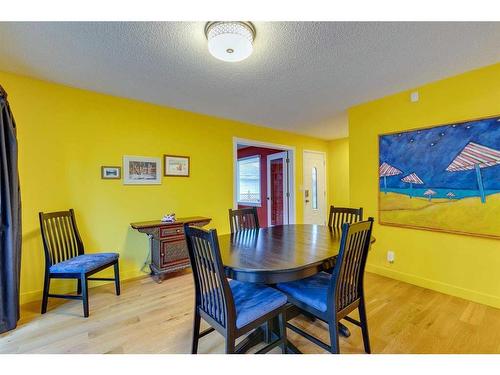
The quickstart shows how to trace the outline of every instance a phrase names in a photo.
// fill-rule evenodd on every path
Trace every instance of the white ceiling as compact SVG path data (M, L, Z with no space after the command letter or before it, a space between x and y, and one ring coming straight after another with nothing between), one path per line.
M85 23L4 23L0 24L0 69L81 88L144 101L329 139L347 136L346 109L353 105L418 86L422 84L500 61L500 23L460 23L288 22L255 22L257 34L253 56L240 63L227 63L216 60L207 51L203 22Z

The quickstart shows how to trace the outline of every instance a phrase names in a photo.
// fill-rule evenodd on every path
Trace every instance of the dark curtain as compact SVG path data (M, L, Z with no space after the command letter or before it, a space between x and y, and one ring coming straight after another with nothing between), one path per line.
M18 151L16 135L16 125L7 100L7 94L0 85L0 216L0 333L10 330L15 328L19 319L19 294L21 251L21 214L20 191L18 172Z

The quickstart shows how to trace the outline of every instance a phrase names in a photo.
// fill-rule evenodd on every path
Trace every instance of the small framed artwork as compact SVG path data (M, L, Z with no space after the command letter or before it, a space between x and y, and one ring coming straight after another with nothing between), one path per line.
M161 184L161 159L159 158L136 156L123 156L124 184L136 184L140 185L151 184Z
M102 166L101 169L101 178L104 179L121 179L121 167L117 166Z
M186 156L164 155L164 176L187 177L189 177L190 173L190 157Z

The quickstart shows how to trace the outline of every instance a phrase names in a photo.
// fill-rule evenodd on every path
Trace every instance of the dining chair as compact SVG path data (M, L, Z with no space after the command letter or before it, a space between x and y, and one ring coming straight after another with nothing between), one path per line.
M257 209L255 206L250 208L246 208L233 210L234 209L229 209L229 217L231 233L235 233L242 230L251 229L256 229L260 228L259 223Z
M276 287L287 295L288 301L302 310L327 323L329 328L330 346L322 341L288 322L286 326L331 353L339 353L339 322L342 318L360 327L361 327L365 352L371 353L369 338L363 283L364 272L369 248L373 224L373 217L366 221L351 224L345 223L342 227L342 234L340 248L336 263L332 274L321 272L313 276L300 280L283 283L278 283ZM347 316L356 308L359 312L359 321Z
M347 223L351 224L363 220L363 209L362 207L358 209L357 208L337 207L331 205L330 207L328 225L330 228L340 230L343 224Z
M118 253L106 253L84 254L84 246L78 231L75 218L74 209L63 211L47 213L40 212L39 216L41 233L45 257L45 273L41 313L45 314L47 310L48 297L83 300L84 317L89 317L88 280L109 281L115 281L116 295L120 295L120 287ZM77 279L77 295L50 294L50 279ZM110 266L114 267L114 278L88 277Z
M265 353L277 346L281 346L282 352L286 354L286 323L285 310L287 302L286 296L278 290L259 284L241 282L236 280L228 280L225 275L216 230L207 230L196 227L191 227L185 224L185 232L195 285L195 303L192 348L192 353L197 354L199 339L215 330L225 337L225 353L237 353L235 341L239 337L275 318L279 320L279 337L261 349L256 353ZM200 332L200 326L201 317L212 327Z

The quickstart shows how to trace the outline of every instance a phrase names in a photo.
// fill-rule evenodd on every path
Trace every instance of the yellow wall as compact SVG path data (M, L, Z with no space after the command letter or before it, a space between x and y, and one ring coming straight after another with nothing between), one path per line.
M227 212L233 201L233 136L287 145L296 147L297 189L302 183L302 149L327 151L327 142L294 134L104 95L0 72L0 82L6 91L18 126L20 176L22 193L23 243L21 286L21 302L39 299L43 277L43 256L37 216L39 211L50 211L74 208L81 233L88 252L103 251L118 251L121 256L121 274L124 279L140 275L139 269L147 254L147 237L130 229L129 222L160 218L167 212L175 212L179 216L205 215L214 218L211 225L223 233L229 231ZM136 155L160 157L165 153L191 156L191 178L163 178L160 186L124 186L121 180L100 180L101 165L122 165L122 155ZM301 222L303 215L301 193L297 190L297 221ZM67 284L59 286L60 290L69 288Z
M329 204L337 206L349 207L350 202L349 191L349 138L342 138L328 142L328 155L329 165L328 169L329 189Z
M367 215L377 217L378 161L378 147L377 136L380 134L500 114L500 63L417 88L420 94L420 101L412 104L409 99L409 91L357 106L349 109L350 193L351 206L364 206ZM375 225L377 242L369 257L368 270L398 279L475 301L500 307L500 240ZM389 248L397 253L395 263L391 265L386 260L386 252Z

